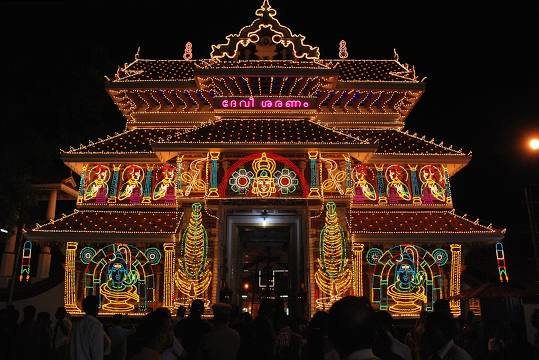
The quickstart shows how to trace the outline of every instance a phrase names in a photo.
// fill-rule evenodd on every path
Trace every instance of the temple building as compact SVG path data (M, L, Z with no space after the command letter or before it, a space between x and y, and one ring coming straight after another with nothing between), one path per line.
M425 90L425 82L410 65L401 62L396 52L392 60L349 60L345 41L335 48L336 59L321 59L318 48L307 44L306 38L280 23L268 0L264 0L252 23L213 47L207 59L194 59L190 42L185 47L183 59L159 60L142 58L138 51L133 62L122 65L106 82L105 89L127 121L125 130L61 152L62 161L80 177L75 211L35 227L25 236L44 245L61 243L65 251L65 306L71 314L81 313L81 301L89 294L99 295L102 314L121 313L139 315L160 305L172 309L202 298L208 308L214 302L230 302L255 315L262 299L281 299L290 314L306 317L347 295L367 296L376 308L386 310L397 317L417 317L422 310L432 311L435 300L448 298L453 313L460 313L461 272L464 256L472 246L483 244L499 251L499 279L508 280L501 242L505 231L456 214L452 200L451 177L466 166L472 155L405 130L405 121Z

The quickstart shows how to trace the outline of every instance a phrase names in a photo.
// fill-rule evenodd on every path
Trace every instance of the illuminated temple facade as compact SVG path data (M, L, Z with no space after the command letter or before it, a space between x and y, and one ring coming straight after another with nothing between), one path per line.
M452 312L460 313L461 270L464 257L472 243L496 244L502 240L504 231L458 215L453 208L450 179L470 161L470 154L405 130L405 120L425 90L425 83L412 66L400 62L398 55L386 60L349 60L345 42L341 42L336 59L320 59L319 48L308 45L304 36L296 34L276 20L276 12L265 0L252 23L213 47L208 59L192 59L191 44L186 45L183 59L163 60L143 59L138 51L133 62L120 67L104 86L126 121L126 130L61 152L63 162L80 176L76 210L35 228L26 236L34 242L61 243L65 250L65 306L71 314L81 313L81 301L88 293L100 296L102 314L123 313L139 315L159 305L173 309L196 298L203 299L209 309L212 303L227 301L254 312L263 297L282 298L290 312L305 317L347 295L367 296L375 307L399 316L417 317L422 310L432 311L436 299L449 299ZM506 276L505 267L500 267L500 276Z

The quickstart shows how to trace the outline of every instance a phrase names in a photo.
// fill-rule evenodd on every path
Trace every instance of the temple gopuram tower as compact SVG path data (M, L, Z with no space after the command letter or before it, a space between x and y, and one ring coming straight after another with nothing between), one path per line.
M368 296L375 307L399 317L417 317L422 310L432 311L435 300L449 298L452 313L460 313L461 271L465 252L478 243L500 248L505 231L455 213L450 178L470 162L470 154L405 130L405 120L425 90L425 83L412 66L400 62L397 52L392 60L349 60L345 42L341 42L338 59L321 59L319 49L306 43L306 38L280 23L268 1L264 0L252 23L213 47L208 59L192 59L191 43L187 43L183 59L160 60L140 58L138 52L133 62L123 65L106 82L105 88L126 121L125 130L61 152L63 162L80 176L76 209L72 213L35 227L26 236L34 242L61 243L66 255L65 278L65 306L71 314L81 313L81 300L90 293L100 296L101 314L123 313L137 316L161 305L172 309L202 298L208 308L215 302L231 302L254 314L263 298L281 299L291 314L306 317L347 295ZM507 276L504 267L500 266L500 277Z

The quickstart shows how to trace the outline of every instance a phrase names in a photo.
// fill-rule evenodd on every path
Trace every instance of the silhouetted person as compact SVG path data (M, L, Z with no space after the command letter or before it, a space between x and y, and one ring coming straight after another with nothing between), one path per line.
M187 354L187 358L191 360L196 360L201 359L202 353L202 345L205 334L207 334L211 328L208 322L202 319L202 315L204 311L204 302L200 299L196 299L191 303L189 316L180 323L178 334L182 344Z
M507 338L506 333L506 329L501 322L497 321L492 325L492 333L488 340L487 345L487 354L485 358L489 360L504 360L506 352L506 344Z
M302 350L301 357L302 360L315 360L334 359L338 359L338 355L329 341L328 336L328 332L329 314L322 311L318 311L313 316L307 328L307 340L305 345Z
M375 355L385 360L412 360L412 355L409 347L394 337L392 318L388 312L384 311L379 311L375 313L377 328L373 345L373 351Z
M185 306L181 305L177 308L176 313L176 322L178 322L184 319L186 313L186 309Z
M181 343L180 338L181 324L184 320L186 310L185 306L181 305L176 309L176 317L173 321L174 336L172 346L166 349L163 353L163 360L175 360L186 357L185 349Z
M250 314L246 312L240 314L240 320L235 324L233 328L239 333L240 337L240 347L237 355L238 360L248 360L253 359L258 352L256 346L256 338L254 322Z
M135 332L135 327L131 324L124 324L124 317L120 314L115 314L112 319L112 325L106 329L111 342L111 349L110 354L106 357L112 360L125 360L127 355L127 337Z
M536 331L533 338L532 345L534 349L534 355L536 359L539 359L539 309L535 309L532 314L530 321L532 325L535 329Z
M439 299L434 302L433 309L434 312L442 312L447 314L451 314L449 300L445 299Z
M23 319L19 327L17 337L17 359L22 360L35 360L38 355L37 330L37 326L35 321L36 309L33 305L29 305L23 308Z
M288 316L283 311L280 316L276 316L274 324L276 333L274 347L274 360L291 360L298 359L300 354L302 343L302 337L295 331L297 327L292 322L289 316Z
M506 354L508 358L517 359L532 359L533 353L533 347L527 340L525 325L519 322L515 321L511 321L509 325L509 329L506 344Z
M66 309L63 307L59 307L56 312L55 315L56 320L53 326L52 334L53 359L63 360L69 358L69 343L71 335L72 327L72 323L68 317Z
M172 345L174 335L173 334L173 328L170 310L163 308L159 308L144 317L137 330L137 336L142 343L142 347L139 352L132 357L131 360L161 360L162 358L161 354L164 350Z
M374 313L369 301L363 297L347 296L334 303L331 307L329 313L329 338L333 343L342 360L379 359L374 354L372 350L372 346L376 327Z
M297 314L297 318L302 320L304 321L308 320L308 293L304 283L302 283L304 282L300 283L299 289L297 295L297 311L296 309Z
M407 346L409 346L412 352L414 359L418 359L425 360L421 358L421 340L424 333L424 329L426 318L428 314L424 309L420 314L419 319L417 319L412 330L407 333L405 337L404 342Z
M15 309L13 305L8 305L5 309L0 310L0 347L4 355L7 360L14 360L16 354L17 344L18 324L19 312Z
M466 351L454 343L454 338L456 331L456 325L451 313L442 312L434 312L427 315L424 324L424 331L421 337L421 349L422 355L421 359L432 360L471 360L472 358Z
M465 314L459 339L458 344L469 353L472 358L482 358L487 353L487 342L484 331L483 325L479 317L475 316L472 311L468 310Z
M37 318L36 327L37 325L36 334L36 338L38 346L38 359L48 360L51 354L52 342L51 321L49 312L41 312L37 314Z
M213 328L205 335L203 356L205 360L235 360L240 346L240 336L236 330L232 329L228 325L232 308L229 304L219 303L218 304L214 304L212 308L214 316L213 320L214 324Z
M72 335L70 350L71 360L102 360L104 356L105 347L110 346L110 340L104 330L103 326L97 317L99 306L99 299L93 295L89 295L82 302L83 309L86 314L83 318L74 324Z
M260 304L257 318L254 320L257 355L259 359L272 359L275 336L273 324L272 322L274 309L273 308L273 303L268 299L263 299Z

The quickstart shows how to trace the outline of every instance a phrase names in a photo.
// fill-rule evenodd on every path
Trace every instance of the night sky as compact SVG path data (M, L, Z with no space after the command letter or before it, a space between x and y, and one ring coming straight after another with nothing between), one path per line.
M523 195L523 185L539 182L539 153L531 156L524 145L529 133L539 135L539 75L536 20L537 12L523 8L470 8L468 3L433 2L427 7L412 2L382 3L377 7L367 6L365 1L320 2L272 0L271 5L278 10L277 18L295 32L305 34L307 44L320 47L321 58L338 58L338 41L347 40L350 58L367 59L390 59L396 47L401 61L415 66L420 77L427 76L427 90L407 119L405 128L455 147L473 151L473 161L452 179L454 202L458 212L508 229L506 244L509 266L524 268L523 264L531 262L523 254L531 254L528 220ZM209 58L210 45L223 42L226 35L250 23L262 0L220 2L180 1L149 6L131 2L124 5L73 8L61 3L0 4L0 30L2 34L2 145L1 155L6 171L27 175L31 182L50 181L70 172L59 160L59 151L124 129L125 120L104 91L103 76L113 74L119 65L133 60L137 47L141 46L141 58L180 59L187 41L192 41L194 58Z

